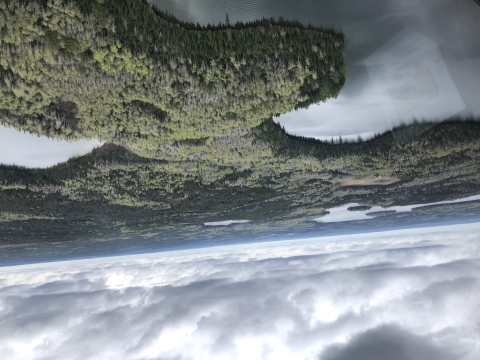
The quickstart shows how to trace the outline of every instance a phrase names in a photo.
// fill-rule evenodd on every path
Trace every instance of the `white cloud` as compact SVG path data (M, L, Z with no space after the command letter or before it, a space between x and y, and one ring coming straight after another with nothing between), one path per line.
M371 351L389 351L399 344L410 351L396 358L402 360L439 355L457 359L478 348L479 336L480 224L436 228L221 247L164 253L28 265L0 268L0 359L317 359L345 359L353 351L376 360ZM371 348L376 342L380 348Z
M9 128L4 126L0 126L0 164L15 165L33 168L44 168L53 166L65 161L74 156L78 156L87 154L95 148L101 146L103 143L96 140L80 140L73 142L63 140L51 139L44 136L39 136Z
M347 77L344 90L340 93L337 99L330 99L325 103L312 105L308 108L285 114L276 119L289 133L326 140L340 136L350 140L356 140L358 136L369 138L377 132L383 132L403 123L411 123L415 120L443 120L455 115L464 109L465 105L458 91L435 41L420 32L409 29L405 29L365 59L357 59L357 65L365 65L368 70L370 81L360 77L351 79ZM356 92L354 98L351 95L352 90L358 87L361 82L362 90Z

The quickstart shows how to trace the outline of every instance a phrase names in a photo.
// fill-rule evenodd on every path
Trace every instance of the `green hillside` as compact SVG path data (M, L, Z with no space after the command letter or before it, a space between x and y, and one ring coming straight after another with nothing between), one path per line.
M345 76L343 36L331 30L314 28L283 20L262 20L255 23L201 27L182 23L139 0L4 1L0 2L0 94L0 122L36 134L65 139L93 138L125 146L140 155L163 158L165 148L171 148L178 141L202 141L208 143L238 129L249 130L274 115L283 113L337 96L344 82Z

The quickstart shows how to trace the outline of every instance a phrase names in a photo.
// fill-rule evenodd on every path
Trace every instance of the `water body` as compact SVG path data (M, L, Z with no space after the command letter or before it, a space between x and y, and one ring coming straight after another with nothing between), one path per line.
M389 212L394 213L409 212L416 208L419 208L434 205L438 205L458 203L471 201L480 200L480 195L476 195L465 198L449 201L443 201L432 203L389 207L385 208L380 206L372 206L369 210L359 211L352 211L347 209L361 205L357 203L351 203L340 207L328 209L329 214L313 220L314 221L325 223L334 222L339 222L361 220L372 220L377 212Z
M152 0L156 5L173 13L183 20L203 24L224 22L227 12L231 22L252 20L263 17L283 17L321 26L330 26L342 31L346 35L347 52L345 60L347 67L347 81L339 97L322 104L310 106L308 110L294 111L275 119L291 134L327 139L334 137L355 138L359 135L367 138L378 132L382 132L402 123L408 123L416 119L442 120L455 116L480 115L480 103L477 98L480 91L480 42L478 35L480 28L480 5L474 0L366 0L361 2L354 0L247 0L240 2L232 0Z
M2 126L0 126L0 164L23 166L33 168L47 168L66 161L72 157L87 154L95 148L103 144L96 140L82 140L74 142L70 142L63 140L59 140L51 139L20 131Z
M210 222L204 223L204 225L209 226L227 226L233 224L241 224L248 223L251 221L249 220L226 220L224 221Z

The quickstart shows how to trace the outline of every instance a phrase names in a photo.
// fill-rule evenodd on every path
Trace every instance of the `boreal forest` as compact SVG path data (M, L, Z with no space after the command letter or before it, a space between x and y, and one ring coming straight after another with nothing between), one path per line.
M46 169L30 169L0 164L0 238L12 246L18 242L75 240L81 238L127 239L131 237L169 242L204 237L227 236L224 230L204 227L205 222L221 219L256 219L250 225L235 225L245 234L288 233L292 229L315 229L311 219L325 214L326 209L355 201L366 207L376 205L391 206L453 199L479 193L480 123L474 119L450 119L444 122L422 122L396 128L369 140L329 142L289 135L273 120L275 116L337 97L346 80L344 36L335 30L310 26L283 19L262 19L254 22L203 26L179 21L169 14L141 0L28 0L20 1L0 0L0 124L54 139L74 140L95 138L105 143L89 154Z

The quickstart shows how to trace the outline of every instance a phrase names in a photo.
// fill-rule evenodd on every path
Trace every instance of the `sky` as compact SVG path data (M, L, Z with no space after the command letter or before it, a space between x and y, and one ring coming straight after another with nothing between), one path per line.
M23 166L33 168L44 168L53 166L66 161L72 157L87 154L95 148L104 144L96 140L81 140L73 142L69 142L65 140L50 139L44 136L39 136L11 128L0 126L0 164Z
M399 360L472 360L480 358L480 223L345 236L218 247L174 252L26 265L0 268L0 359L177 359L252 359Z

